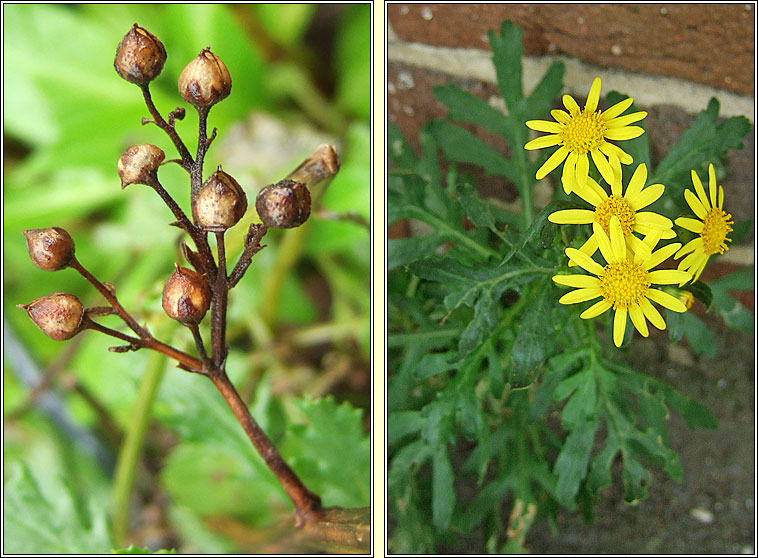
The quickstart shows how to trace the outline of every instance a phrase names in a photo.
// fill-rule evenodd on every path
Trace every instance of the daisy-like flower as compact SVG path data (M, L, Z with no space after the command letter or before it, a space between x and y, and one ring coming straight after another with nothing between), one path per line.
M600 301L591 306L579 316L584 319L593 318L612 308L615 312L613 327L613 342L618 348L623 342L627 313L642 336L648 337L646 318L659 330L665 329L665 321L650 301L655 302L673 311L686 312L686 306L681 300L661 290L652 288L652 284L674 284L689 280L691 274L680 270L651 270L672 255L682 245L675 242L652 252L657 240L644 239L631 256L627 249L619 220L615 216L610 219L610 238L598 223L593 223L594 233L597 237L600 250L607 263L603 266L579 250L567 248L565 254L585 270L594 275L555 275L552 280L558 284L577 288L558 299L561 304L574 304L602 297Z
M621 164L631 164L633 160L631 156L607 140L626 140L635 138L644 133L644 128L628 125L641 120L648 114L642 111L621 116L623 112L631 106L633 99L629 98L614 105L604 112L597 110L601 85L601 78L595 78L590 89L584 109L581 110L575 100L569 95L563 95L563 103L568 112L561 110L552 110L551 114L556 122L537 120L526 121L526 126L534 130L551 134L529 141L524 148L530 150L543 148L559 145L559 147L536 172L536 179L542 179L564 161L562 180L564 191L568 194L578 186L584 185L587 180L589 169L589 155L605 180L612 185L614 175L621 175Z
M628 248L632 251L641 241L631 233L636 232L644 236L660 234L659 238L670 239L675 237L672 220L653 212L640 211L660 198L666 188L661 184L654 184L644 187L647 177L646 164L639 164L629 182L626 192L622 194L622 185L620 177L611 181L611 192L610 196L589 176L585 186L576 188L575 193L595 208L594 210L582 209L559 210L550 214L547 220L559 224L585 224L598 223L607 237L610 233L609 224L613 215L618 219ZM598 237L594 233L579 250L588 256L592 256L598 248Z
M709 189L710 199L707 198L702 184L695 170L691 171L692 180L697 196L688 189L684 192L686 202L695 214L698 219L683 217L674 220L677 225L699 235L681 248L675 255L676 260L689 253L678 265L678 269L689 271L693 276L693 282L698 279L706 265L710 256L723 253L728 250L727 242L731 242L727 235L732 229L731 215L723 211L724 190L722 186L717 186L714 168L711 163L708 170L709 176Z

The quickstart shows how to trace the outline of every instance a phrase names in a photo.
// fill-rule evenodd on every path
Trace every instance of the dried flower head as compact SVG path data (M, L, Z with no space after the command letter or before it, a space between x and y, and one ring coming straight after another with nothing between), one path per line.
M220 58L211 52L209 48L204 48L200 54L187 65L179 76L179 91L187 102L197 107L204 107L213 105L224 99L230 94L232 82L228 69Z
M31 259L35 266L45 271L56 271L66 268L74 256L75 250L74 241L67 231L59 227L43 228L23 231L26 241L27 249Z
M114 67L119 75L127 81L140 85L147 84L158 76L162 70L167 56L165 48L159 39L135 23L132 28L123 38L117 47L117 51L114 61Z
M267 186L260 191L256 200L256 209L264 225L271 228L292 228L302 225L310 215L311 201L310 194L305 184L291 180L286 179L274 184Z
M62 292L56 292L37 299L26 305L17 306L26 310L29 316L38 328L52 339L60 341L69 339L79 332L83 314L83 306L76 296Z
M247 198L239 183L230 175L219 168L206 180L192 200L192 209L195 220L207 231L223 231L235 225L244 215L247 209Z
M118 173L121 179L121 185L122 189L131 184L140 184L151 185L155 184L157 180L156 171L165 158L165 154L161 149L154 145L150 144L140 144L129 147L125 150L118 162Z
M210 289L204 276L193 270L175 265L175 270L168 278L163 290L162 303L164 310L170 317L186 325L197 324L202 320L210 305L211 297Z

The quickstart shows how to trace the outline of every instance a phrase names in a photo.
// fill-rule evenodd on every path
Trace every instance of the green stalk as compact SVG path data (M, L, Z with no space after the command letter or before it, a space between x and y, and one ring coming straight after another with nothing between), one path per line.
M519 168L520 174L520 184L517 185L521 202L522 214L524 221L524 230L527 230L535 216L532 196L535 180L530 177L528 173L528 162L526 158L526 153L522 146L525 144L523 133L523 129L517 130L517 144L512 147L515 153Z
M156 394L162 380L165 370L166 356L157 352L150 352L147 365L141 381L138 396L131 416L126 428L124 440L119 452L115 470L113 492L113 511L112 524L114 540L119 547L125 547L127 543L127 537L129 529L129 520L130 502L135 474L142 451L145 435L152 413L152 409Z

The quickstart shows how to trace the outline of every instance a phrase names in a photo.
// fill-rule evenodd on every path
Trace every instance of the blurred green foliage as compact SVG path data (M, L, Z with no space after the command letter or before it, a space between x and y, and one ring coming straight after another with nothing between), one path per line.
M277 258L282 231L269 231L263 250L230 298L228 331L232 348L227 368L234 381L255 395L253 413L306 482L322 494L326 505L369 506L369 444L356 403L368 408L369 393L341 393L355 403L309 398L322 372L312 346L279 339L281 330L321 333L319 350L348 355L353 365L366 367L370 353L369 230L351 221L332 218L350 212L370 220L370 5L221 5L217 4L53 5L4 5L4 135L6 143L3 211L4 319L31 356L43 369L63 357L81 390L54 390L78 425L103 435L102 417L87 397L97 401L120 429L127 428L148 356L142 352L120 355L107 352L112 340L88 332L75 340L73 349L44 337L16 306L59 289L79 296L86 306L102 305L102 299L76 272L43 273L29 262L21 232L30 228L62 226L75 237L77 258L98 278L116 285L121 303L157 332L169 326L160 306L162 283L181 256L177 246L180 231L168 226L173 217L157 196L141 185L121 191L115 165L127 145L152 142L175 158L173 145L156 126L139 124L148 113L138 88L120 79L112 67L117 44L135 21L160 38L169 54L163 72L151 85L154 102L164 116L179 105L189 109L176 130L193 153L198 117L177 93L177 78L184 66L206 45L225 61L233 80L232 95L211 110L208 128L218 127L218 136L206 158L205 175L221 163L246 189L250 210L239 226L228 234L227 259L233 266L249 222L256 222L254 200L259 189L282 178L320 143L336 144L343 165L322 199L323 216L315 211L297 263L285 279L274 324L263 324L258 316L263 280ZM198 529L170 526L195 550L238 549L235 542L206 531L202 521L210 514L240 518L256 529L288 514L290 504L223 401L206 380L179 372L170 363L155 404L155 415L172 439L160 459L159 489L169 495L168 517ZM35 411L11 422L5 438L5 552L106 552L115 547L103 518L108 507L109 473L66 441L66 434ZM188 213L188 176L175 164L161 168L161 182ZM29 390L13 376L20 364L5 357L5 408L12 410L25 400ZM167 340L193 353L189 333L177 327ZM38 545L26 533L22 517L33 519L40 534ZM76 505L81 512L63 514L59 510ZM46 467L33 466L44 450ZM327 441L342 444L323 452ZM104 443L114 455L118 447Z

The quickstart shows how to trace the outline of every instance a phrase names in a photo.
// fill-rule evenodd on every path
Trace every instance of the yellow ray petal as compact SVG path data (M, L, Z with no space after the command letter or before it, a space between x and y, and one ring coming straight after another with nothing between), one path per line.
M569 152L564 146L560 146L546 161L538 170L536 174L536 179L540 180L543 178L553 170L565 159Z
M710 208L701 180L695 171L691 169L691 178L696 192L700 201L705 208Z
M675 220L675 224L685 229L698 234L702 233L704 229L704 225L703 222L692 218L680 217Z
M623 113L627 109L631 106L633 102L633 98L627 98L617 103L606 110L602 115L605 121L609 121L615 118Z
M586 319L590 319L595 317L603 313L609 309L613 305L611 303L604 299L594 304L580 314L580 318Z
M548 217L548 220L553 223L560 224L588 224L593 222L595 215L594 211L581 209L569 209L552 212Z
M636 138L643 134L645 130L638 126L628 126L623 128L615 128L607 130L604 135L607 139L614 140L627 140Z
M562 124L568 124L571 120L571 116L566 112L559 109L555 109L550 111L551 116L558 122Z
M633 160L632 156L628 154L619 147L610 143L606 142L600 145L600 149L610 158L612 154L615 155L621 164L631 164Z
M678 284L686 282L691 278L691 274L687 272L679 270L656 270L648 272L647 279L651 284Z
M677 259L681 258L683 255L693 251L693 250L697 250L704 251L704 245L702 237L696 237L688 242L680 249L675 253L674 258Z
M717 198L716 200L717 192L717 186L714 167L713 168L713 164L709 164L708 175L709 173L709 191L710 197L711 207L716 207L717 203Z
M563 130L564 126L556 122L545 121L541 120L530 120L525 123L527 127L533 130L543 132L555 133L559 133Z
M624 197L627 201L634 199L642 192L647 178L647 169L645 163L638 165L629 182Z
M596 239L599 248L607 264L615 263L617 260L609 239L602 228L597 222L593 222L593 235Z
M647 116L647 112L641 111L632 113L605 121L607 128L618 128L623 127L638 121L643 120Z
M555 283L566 286L577 288L596 288L600 286L600 280L594 276L584 275L557 275L552 277L552 279Z
M694 194L687 188L684 192L684 196L687 203L692 210L698 218L702 220L706 217L708 212L703 206L698 197Z
M723 210L724 192L723 187L719 186L719 190L718 207Z
M582 187L586 184L589 170L589 160L587 154L577 154L576 173L575 179L575 183L578 187Z
M594 112L597 108L598 103L600 94L601 85L601 81L599 77L596 77L593 81L591 88L589 92L585 106L585 110L589 112Z
M639 333L644 337L648 337L649 334L644 314L640 306L634 306L628 308L629 315L633 324Z
M571 248L566 248L565 251L566 255L578 265L587 271L595 275L602 275L604 271L603 267L588 256L578 250Z
M659 290L651 288L647 293L647 298L662 305L670 310L681 313L686 312L686 307L683 302L669 294Z
M561 141L560 136L555 134L550 135L542 136L530 141L525 144L524 149L528 150L532 150L544 148L553 146L558 145Z
M643 300L640 306L645 316L651 323L655 327L660 330L664 330L666 326L665 322L663 318L658 311L647 299L643 299Z
M596 238L593 233L587 240L578 250L591 258L597 250L598 246ZM569 267L573 267L577 265L574 261L569 259Z
M569 95L565 94L562 98L564 105L569 112L572 117L575 117L581 112L579 106L573 98Z
M610 233L609 240L615 257L615 261L625 261L627 258L627 251L622 228L619 219L614 215L610 217L609 227Z
M608 161L599 149L593 149L590 153L595 165L607 183L612 184L614 180L614 175L613 170Z
M681 247L681 243L672 243L661 248L651 253L652 254L641 263L644 270L649 270L659 265L673 255Z
M570 152L563 167L561 181L564 191L568 196L575 188L575 170L577 155L575 152Z
M645 211L635 213L635 222L655 229L668 229L672 228L673 224L670 219L666 217L653 212L643 212Z
M599 287L595 288L581 288L570 292L562 296L559 300L560 303L566 305L578 303L593 299L602 296L602 293Z
M626 317L627 311L623 308L617 308L615 312L614 318L613 329L613 336L614 344L618 347L620 347L623 341L624 337L626 322Z
M644 208L658 200L664 192L665 188L663 184L653 184L646 188L632 199L629 196L629 187L624 197L628 202L633 211L638 211Z

